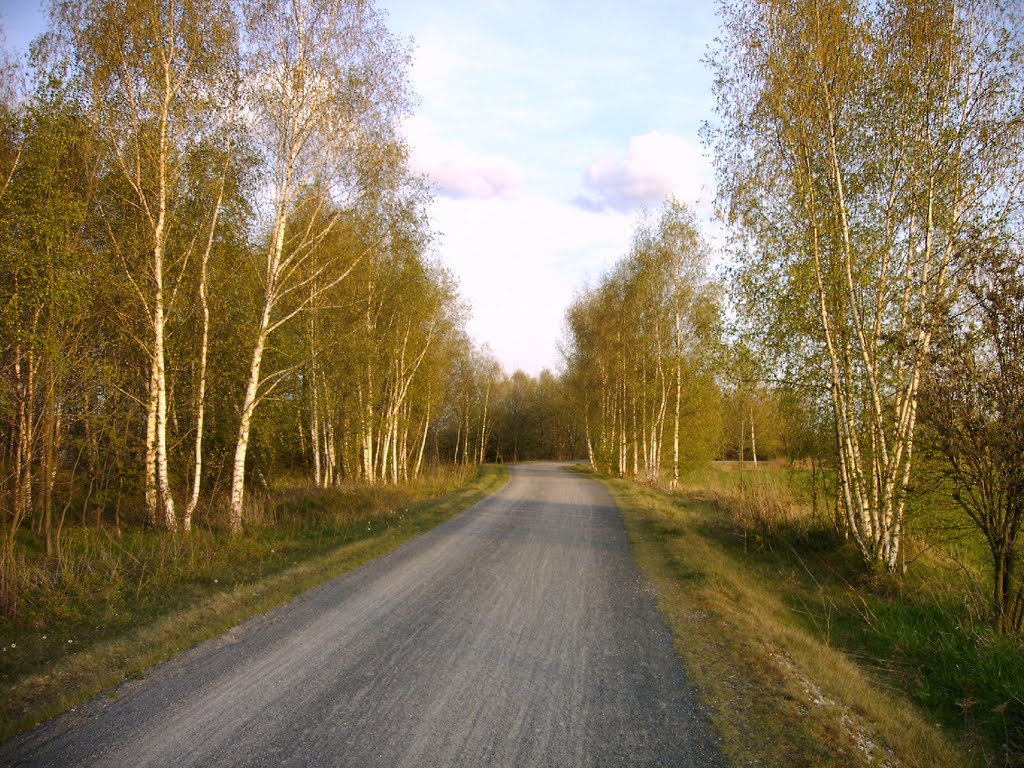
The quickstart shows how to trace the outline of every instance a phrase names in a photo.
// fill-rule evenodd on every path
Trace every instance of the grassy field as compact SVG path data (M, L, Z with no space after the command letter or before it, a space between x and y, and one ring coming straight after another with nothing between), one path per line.
M17 616L0 624L0 721L3 739L70 708L198 642L222 632L253 615L283 604L299 593L385 553L461 511L498 489L507 479L507 468L488 466L477 472L444 474L414 485L391 487L350 486L323 490L288 489L265 499L257 512L262 521L239 538L199 528L187 537L153 532L84 528L67 531L63 566L33 569Z
M661 609L675 632L678 648L700 687L733 762L738 765L845 766L869 765L916 766L1024 765L1024 654L1020 642L997 637L989 630L985 613L984 572L975 541L952 535L944 512L915 522L906 576L899 578L866 574L854 549L830 526L828 515L813 516L800 496L807 487L800 475L779 467L741 468L720 465L689 481L678 494L604 477L621 505L640 565L658 589Z

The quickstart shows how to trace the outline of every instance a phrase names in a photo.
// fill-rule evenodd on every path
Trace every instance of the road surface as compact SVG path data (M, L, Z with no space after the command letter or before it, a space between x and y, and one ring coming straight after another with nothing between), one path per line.
M502 491L396 551L309 592L285 607L255 618L152 669L145 679L124 684L115 696L97 699L0 749L0 766L409 766L716 766L725 764L673 649L671 636L635 566L619 514L604 486L551 463L513 466L511 480Z

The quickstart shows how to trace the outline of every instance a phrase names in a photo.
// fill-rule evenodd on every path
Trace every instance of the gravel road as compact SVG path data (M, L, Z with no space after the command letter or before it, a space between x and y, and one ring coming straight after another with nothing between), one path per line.
M504 490L396 551L305 594L287 606L255 618L152 669L145 679L124 684L114 696L100 698L0 748L0 765L25 766L473 766L719 766L725 763L674 651L671 636L633 562L620 516L604 486L553 464L516 465Z

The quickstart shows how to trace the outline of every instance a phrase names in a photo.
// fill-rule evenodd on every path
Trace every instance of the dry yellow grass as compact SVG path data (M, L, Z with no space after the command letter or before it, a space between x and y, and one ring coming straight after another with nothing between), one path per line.
M778 583L772 583L706 532L706 523L719 512L720 499L703 501L675 496L623 481L606 479L622 510L640 567L658 590L660 608L672 628L679 651L702 694L732 762L737 765L790 766L901 766L926 768L959 768L977 764L900 694L883 689L843 653L823 643L796 622ZM790 515L793 510L764 499L740 514Z
M504 467L491 467L456 490L421 504L404 527L379 528L361 539L300 562L282 573L258 581L239 585L230 591L213 594L198 603L137 627L124 634L53 662L44 672L21 678L0 699L0 739L6 739L73 707L104 690L113 688L125 679L142 675L148 668L201 641L217 635L248 618L281 605L301 593L398 547L409 538L447 519L501 488L509 474Z

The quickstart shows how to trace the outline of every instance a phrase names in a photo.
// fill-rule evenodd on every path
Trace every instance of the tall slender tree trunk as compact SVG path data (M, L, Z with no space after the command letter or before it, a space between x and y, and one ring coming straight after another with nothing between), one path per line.
M585 436L588 455L588 460L592 468L598 469L595 460L595 456L591 436L589 417L589 410L586 403L584 403L585 421Z
M756 440L754 418L753 403L751 403L749 412L750 414L750 440L752 460L755 467L758 465L758 458L756 446Z
M182 528L185 533L191 532L193 515L198 503L200 493L203 467L203 449L209 340L210 315L208 293L208 276L209 264L225 191L226 169L222 173L200 269L199 294L202 317L201 343L199 353L199 378L196 397L196 431L194 445L194 460L192 489L182 517Z
M246 456L250 438L253 416L259 397L262 363L272 325L272 316L278 301L288 215L292 202L288 192L291 188L294 157L289 157L281 175L281 184L285 191L276 202L275 220L267 258L263 304L256 338L250 363L249 374L243 401L232 471L231 492L229 512L229 529L232 534L240 534L243 529L243 522Z
M414 479L418 479L421 469L430 423L431 407L431 403L428 394L427 408L422 436L413 474Z
M334 420L330 415L326 415L325 420L324 438L325 470L323 486L326 487L336 484L337 480L337 464L336 441Z
M151 359L149 389L148 393L145 468L146 468L145 479L146 522L148 527L155 529L158 525L158 497L157 474L157 417L158 405L156 375L156 368Z
M167 425L168 403L165 338L165 302L164 269L167 221L168 185L167 172L169 161L169 117L172 94L169 78L165 78L165 91L160 118L158 170L158 210L153 235L153 262L155 290L153 309L153 350L152 354L153 376L156 392L156 460L157 484L162 504L163 524L167 530L176 530L177 522L169 478L169 459L167 445Z
M398 466L398 417L396 413L391 425L391 458L390 462L391 476L391 482L396 485L399 479Z
M233 465L229 514L229 529L232 534L240 534L243 529L244 487L246 455L250 437L253 413L256 407L262 360L266 345L270 320L271 304L266 302L263 310L257 340L253 350L248 380L243 403Z
M14 457L13 520L11 524L12 531L16 530L18 524L24 517L25 506L22 475L25 458L24 452L25 444L24 436L27 425L27 418L26 389L23 377L23 347L20 342L15 345L14 356L15 386L18 403L18 409L15 433L12 440Z
M373 398L373 389L372 368L370 363L367 363L367 394L364 406L364 470L366 474L366 480L371 484L376 483L374 442L375 438Z
M482 465L485 461L485 457L487 440L488 412L489 402L490 382L488 381L485 388L485 398L482 418L481 422L479 459L478 463Z
M622 377L618 383L616 395L616 402L614 406L615 421L618 431L618 471L620 477L625 477L628 471L627 460L626 411L625 379L623 370Z
M310 365L309 378L310 406L310 443L312 451L313 477L314 485L318 487L323 486L321 459L318 387L315 359Z
M338 450L336 474L336 484L340 484L345 478L349 476L350 468L350 464L348 460L347 443L350 431L347 412L343 408L339 417L341 422L340 426L341 436L338 442Z
M154 379L157 389L156 436L156 457L157 483L163 516L163 526L168 530L176 530L177 524L173 497L170 490L167 441L167 422L168 400L166 374L164 335L165 322L162 290L158 289L155 305L154 320L155 341L154 352Z
M460 416L457 426L457 431L454 451L453 460L453 465L458 465L459 461L459 455L461 446L462 434L462 420Z
M680 418L681 396L681 365L677 358L676 369L676 380L675 403L673 422L673 471L671 485L672 489L678 487L680 479ZM678 328L678 314L676 321Z
M203 322L199 360L199 379L196 400L196 430L194 448L193 480L191 494L183 512L182 529L186 534L191 531L193 516L199 500L203 467L203 444L205 420L205 405L209 333L209 310L206 286L206 271L204 267L200 283L200 298Z
M745 461L745 442L746 438L745 421L741 409L740 414L740 427L739 454L738 458L742 469L742 465Z
M402 481L409 481L409 448L408 441L411 416L407 409L402 425L401 446L400 457L401 455L401 477Z
M388 478L390 462L391 452L393 448L393 438L396 415L394 402L392 400L383 417L380 432L380 447L378 452L379 468L379 476L383 482Z
M54 484L55 486L58 430L56 387L54 368L52 358L46 372L46 387L43 400L44 416L42 427L43 443L43 453L41 513L47 556L52 557L56 549L53 534Z

